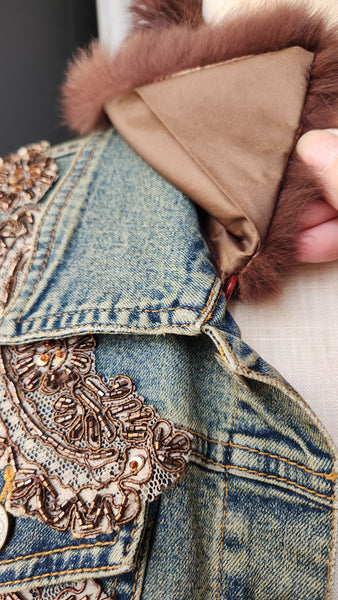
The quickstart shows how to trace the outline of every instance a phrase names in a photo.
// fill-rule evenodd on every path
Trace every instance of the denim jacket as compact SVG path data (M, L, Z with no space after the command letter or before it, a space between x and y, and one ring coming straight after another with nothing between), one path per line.
M114 129L43 151L58 165L58 179L54 184L50 165L35 163L31 172L38 179L32 194L0 196L0 245L2 308L0 327L1 356L0 477L0 599L97 600L109 597L118 600L326 600L330 597L335 550L337 474L335 450L312 411L282 377L241 340L240 333L226 307L226 301L201 231L196 205L137 156Z

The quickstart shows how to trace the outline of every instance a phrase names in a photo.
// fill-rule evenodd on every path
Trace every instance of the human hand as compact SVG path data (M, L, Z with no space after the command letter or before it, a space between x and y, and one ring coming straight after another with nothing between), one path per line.
M317 176L322 185L326 201L318 199L301 215L301 233L298 240L298 259L302 262L313 263L326 262L338 259L338 129L312 130L301 137L297 145L296 149L300 157L313 171Z

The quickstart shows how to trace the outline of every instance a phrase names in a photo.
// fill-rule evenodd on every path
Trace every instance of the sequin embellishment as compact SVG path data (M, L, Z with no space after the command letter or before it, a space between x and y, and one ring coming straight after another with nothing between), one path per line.
M2 404L2 427L0 421L0 452L6 465L10 463L15 472L13 487L5 505L9 512L37 517L59 531L69 529L73 536L79 538L109 532L135 518L146 500L153 500L166 488L172 485L184 471L191 449L191 440L188 434L177 429L169 420L161 419L152 406L147 406L128 375L118 375L109 384L95 373L95 340L92 335L62 339L42 341L15 347L4 347L1 351L1 369L5 386L5 399Z

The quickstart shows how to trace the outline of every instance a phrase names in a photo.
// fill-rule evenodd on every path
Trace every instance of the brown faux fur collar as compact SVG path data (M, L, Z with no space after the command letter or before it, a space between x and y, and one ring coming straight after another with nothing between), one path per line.
M246 55L260 54L293 46L300 46L313 52L315 56L312 68L310 84L299 129L299 136L309 130L338 126L338 29L327 30L320 15L308 16L305 10L281 6L272 10L241 17L217 26L206 25L202 22L201 3L193 0L144 0L141 4L134 4L135 25L134 30L114 57L95 41L87 51L81 50L69 68L63 91L63 104L66 121L77 133L84 134L108 123L102 107L106 102L125 92L183 70L213 64ZM239 274L240 296L246 300L273 293L279 288L283 278L296 262L297 219L300 212L311 202L321 196L321 190L294 152L288 164L275 213L267 236L260 251Z

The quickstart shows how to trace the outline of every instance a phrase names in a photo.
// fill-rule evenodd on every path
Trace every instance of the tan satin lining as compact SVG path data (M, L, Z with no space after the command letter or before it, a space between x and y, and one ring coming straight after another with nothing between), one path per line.
M227 273L235 273L259 248L260 240L265 237L273 212L280 185L290 153L294 145L304 102L313 54L297 47L247 58L193 71L139 88L106 104L106 112L122 136L150 165L209 213L209 232L221 269Z
M224 259L231 268L237 267L239 256L250 257L256 249L259 239L254 226L241 211L223 193L207 174L199 168L195 161L169 133L135 91L123 97L119 98L114 106L114 124L121 134L132 146L137 153L163 176L215 217L222 223L222 238L228 238L224 244Z

